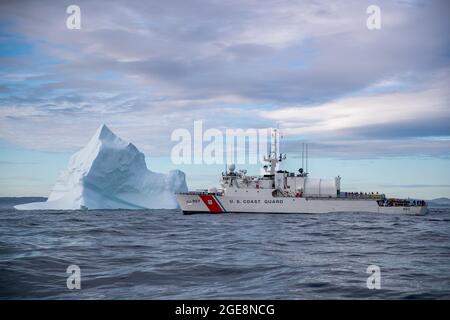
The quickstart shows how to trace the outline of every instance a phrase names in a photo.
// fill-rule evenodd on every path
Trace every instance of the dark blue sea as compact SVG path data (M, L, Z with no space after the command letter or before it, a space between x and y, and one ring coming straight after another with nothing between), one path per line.
M309 215L234 214L185 216L177 210L126 211L122 210L96 211L19 211L3 209L0 213L0 299L258 299L450 299L450 209L433 209L428 216L380 215L356 213ZM78 265L81 271L81 289L68 290L66 283L67 277L66 269L69 265ZM368 265L380 266L380 289L368 289L366 283Z

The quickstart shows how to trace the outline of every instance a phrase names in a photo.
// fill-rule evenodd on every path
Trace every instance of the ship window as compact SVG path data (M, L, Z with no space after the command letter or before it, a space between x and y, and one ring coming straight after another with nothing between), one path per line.
M212 200L208 200L208 205L212 205Z

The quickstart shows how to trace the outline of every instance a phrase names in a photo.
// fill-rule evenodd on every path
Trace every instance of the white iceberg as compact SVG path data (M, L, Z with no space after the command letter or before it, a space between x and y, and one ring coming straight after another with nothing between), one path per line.
M30 203L14 206L20 210L33 210L62 209L71 210L88 208L89 209L172 209L178 207L174 193L187 191L187 186L185 180L185 174L179 170L174 170L166 174L152 172L147 168L144 155L131 143L126 142L115 135L106 125L102 125L84 148L73 155L70 159L67 169L61 172L53 189L47 201Z

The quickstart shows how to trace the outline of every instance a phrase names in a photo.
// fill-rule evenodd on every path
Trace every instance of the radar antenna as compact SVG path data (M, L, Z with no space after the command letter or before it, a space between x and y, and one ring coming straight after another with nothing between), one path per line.
M280 136L278 128L276 129L272 129L271 136L271 142L269 155L266 157L264 157L264 161L268 162L269 163L270 173L271 175L275 174L276 168L278 163L286 159L286 155L279 154L279 140Z

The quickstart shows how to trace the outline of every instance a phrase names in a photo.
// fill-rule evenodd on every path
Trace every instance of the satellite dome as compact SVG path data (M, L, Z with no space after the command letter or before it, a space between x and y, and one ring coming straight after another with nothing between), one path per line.
M216 187L212 187L208 189L208 193L213 193L213 194L217 193L217 188Z

